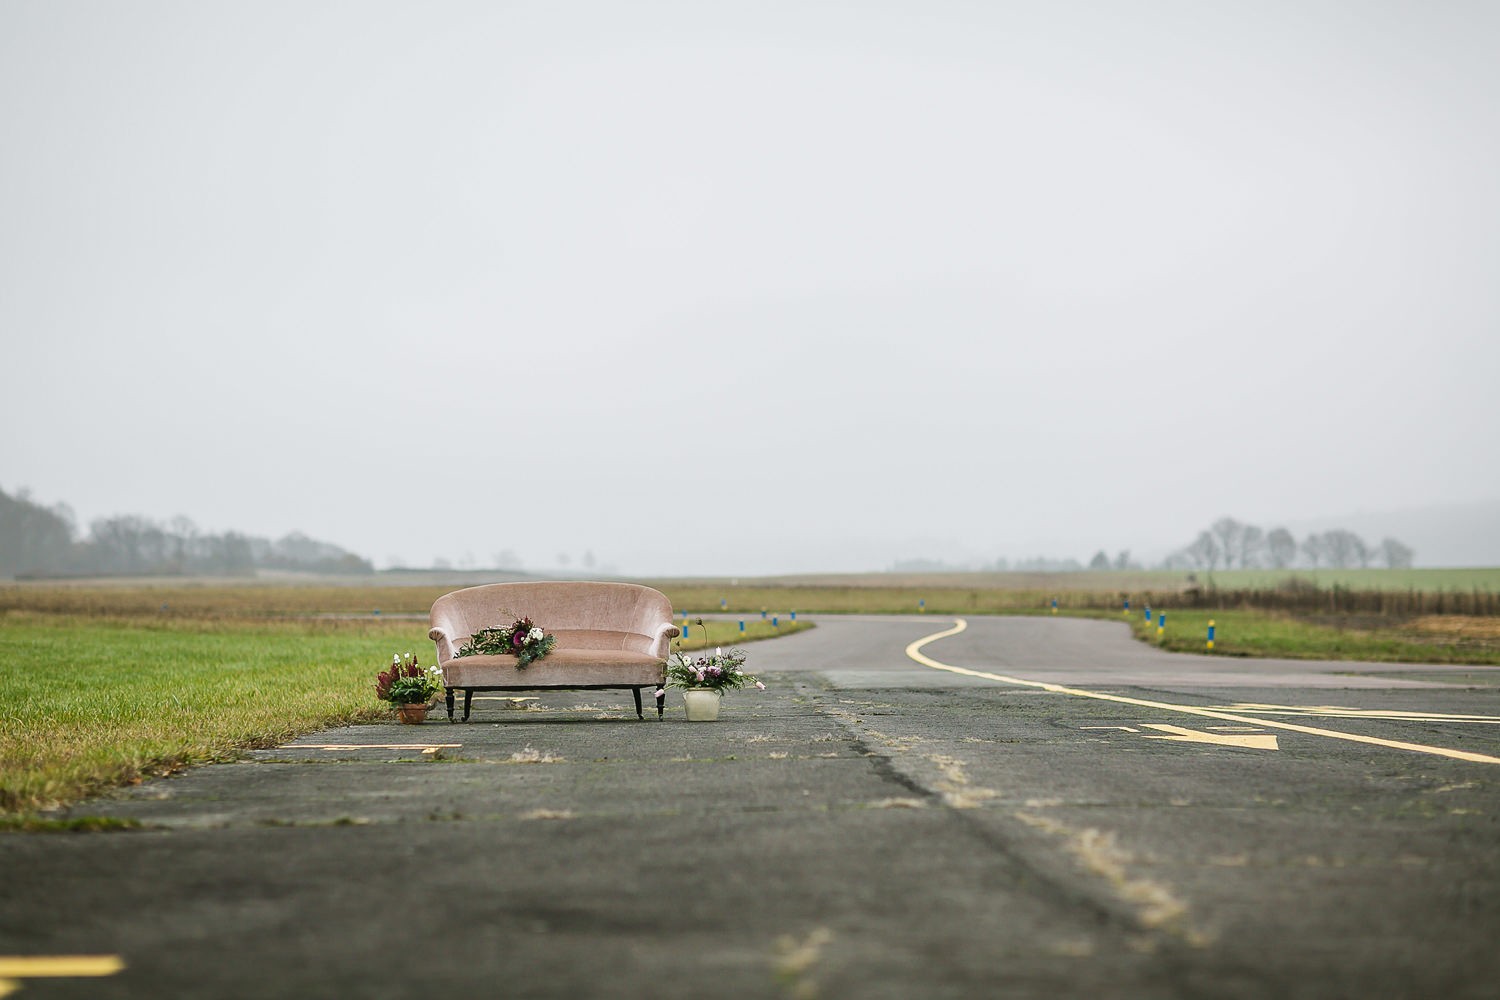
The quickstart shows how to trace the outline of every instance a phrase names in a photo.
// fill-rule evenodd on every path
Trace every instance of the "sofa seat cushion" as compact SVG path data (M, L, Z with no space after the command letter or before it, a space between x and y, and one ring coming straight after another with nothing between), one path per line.
M454 688L499 686L533 687L603 685L632 685L647 686L663 683L665 676L665 660L643 653L617 649L579 649L558 647L544 659L532 662L525 670L517 669L515 657L507 655L457 657L443 662L444 685Z

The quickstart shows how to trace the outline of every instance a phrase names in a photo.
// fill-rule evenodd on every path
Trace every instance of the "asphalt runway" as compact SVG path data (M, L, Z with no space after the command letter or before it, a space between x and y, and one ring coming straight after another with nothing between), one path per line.
M718 724L686 724L674 695L665 721L636 722L627 693L554 691L527 703L477 699L470 725L366 726L326 733L79 805L72 814L134 817L144 828L115 834L0 835L0 974L29 997L501 996L534 997L1493 997L1500 994L1499 692L1495 669L1235 659L1164 654L1131 639L1123 623L1044 618L912 618L822 618L817 629L747 648L770 690L731 695Z

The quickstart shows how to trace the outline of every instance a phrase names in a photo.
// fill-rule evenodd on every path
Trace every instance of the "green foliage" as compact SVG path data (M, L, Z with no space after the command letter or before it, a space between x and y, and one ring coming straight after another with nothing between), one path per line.
M421 668L413 654L408 653L404 659L399 655L394 657L391 667L377 675L375 691L377 697L394 705L421 704L431 701L443 688L440 670L435 666Z
M476 630L468 642L459 648L455 655L459 657L478 655L510 655L512 651L511 644L512 630L508 627L489 627Z
M517 660L517 669L525 669L530 663L544 658L551 653L556 643L555 635L546 634L528 617L521 617L504 627L491 627L478 629L456 653L458 657L477 655L514 655Z
M732 647L727 653L716 649L715 653L692 656L679 649L668 658L667 685L687 689L704 689L720 691L735 690L751 685L764 689L764 685L742 669L748 657L744 650ZM695 624L701 628L705 623L700 618Z
M532 662L545 658L554 649L556 642L555 636L548 634L541 639L529 642L516 653L518 669L524 669Z

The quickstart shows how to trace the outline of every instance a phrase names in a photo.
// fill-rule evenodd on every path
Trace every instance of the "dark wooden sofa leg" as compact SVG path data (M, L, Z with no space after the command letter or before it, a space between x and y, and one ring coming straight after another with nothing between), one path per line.
M473 688L465 688L464 693L463 721L467 723L470 717L471 705L473 694Z
M657 687L656 702L656 706L659 719L663 718L664 705L665 699L665 685Z
M447 717L450 724L454 722L455 694L453 688L446 688L446 705Z
M632 688L638 719L644 719L642 702L641 688L637 687Z

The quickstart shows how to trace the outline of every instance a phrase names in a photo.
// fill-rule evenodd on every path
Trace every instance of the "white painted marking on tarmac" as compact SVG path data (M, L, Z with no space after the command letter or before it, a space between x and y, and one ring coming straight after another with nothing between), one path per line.
M1132 733L1138 733L1140 730L1126 726L1085 726L1079 728L1083 730L1121 730Z
M1143 738L1184 742L1211 744L1234 747L1268 750L1278 750L1277 737L1269 734L1259 735L1230 735L1221 733L1203 732L1174 726L1158 724L1142 724L1147 728L1159 731L1168 735L1143 734Z
M963 619L956 619L953 627L913 641L905 648L906 656L930 668L957 674L992 680L998 683L1038 689L1052 693L1148 708L1295 732L1322 737L1446 757L1476 763L1500 764L1500 758L1489 755L1322 729L1267 719L1249 718L1214 709L1172 704L1103 693L949 665L921 654L922 647L940 639L956 635L966 630L967 622Z

